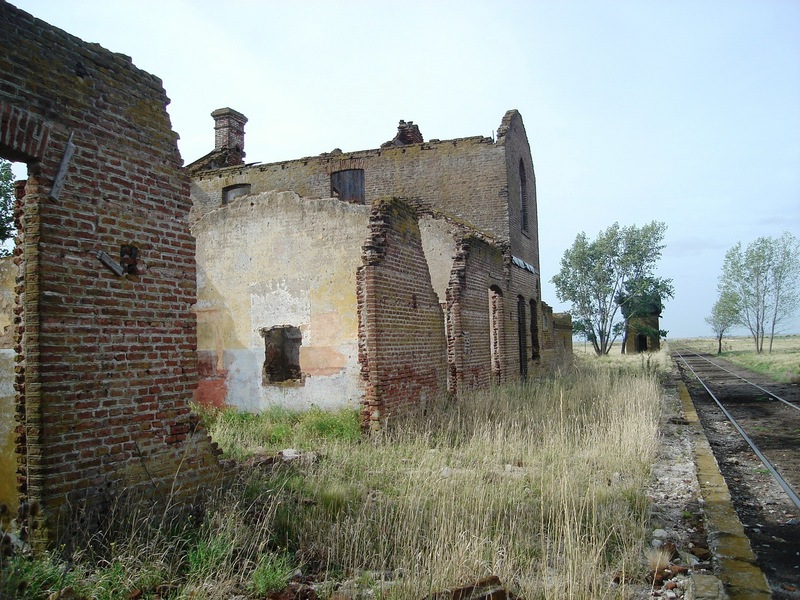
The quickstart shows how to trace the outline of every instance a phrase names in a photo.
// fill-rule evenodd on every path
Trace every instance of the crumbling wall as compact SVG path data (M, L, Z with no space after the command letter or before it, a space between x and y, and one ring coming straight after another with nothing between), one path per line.
M327 153L320 156L269 164L233 167L194 174L192 192L194 200L192 220L222 205L222 189L239 184L250 184L252 193L274 190L291 190L305 198L327 198L331 196L331 175L336 172L353 169L363 169L365 173L365 205L381 197L404 197L453 216L491 234L499 239L507 239L509 234L506 183L505 147L494 144L491 138L473 137L441 142L433 142L347 153Z
M362 399L358 363L358 330L356 292L356 272L361 263L361 246L368 232L369 208L332 199L308 201L291 192L274 192L243 196L207 214L192 226L197 240L198 286L198 355L201 379L196 398L204 404L231 405L253 412L275 404L294 409L358 405ZM299 376L273 381L265 375L266 343L265 332L284 325L297 328L301 335L299 350Z
M431 282L430 273L424 252L416 213L410 204L394 197L375 200L371 208L368 238L363 247L363 265L358 272L359 360L365 392L362 413L365 427L377 428L383 420L403 412L411 405L424 405L427 400L445 392L447 383L447 346L443 312Z
M533 266L538 274L540 268L538 230L538 220L535 173L530 147L522 118L517 110L508 110L504 116L497 132L497 144L504 148L505 166L506 196L508 203L508 238L511 254L518 257Z
M508 353L506 311L508 303L507 280L502 249L482 239L472 236L461 239L455 261L447 296L448 315L450 384L452 392L504 382L508 374L510 357ZM493 344L490 291L493 287L499 289L502 295L502 304L498 306L503 316L495 330L499 332L496 348L491 348Z
M570 313L554 313L552 308L542 301L541 305L542 323L542 348L541 365L544 369L552 371L562 366L571 364L573 351L572 340L572 321Z
M15 413L14 374L15 359L14 344L14 309L16 268L12 257L2 257L0 261L0 504L6 505L12 513L16 510L18 500L17 498L16 479L17 463L14 451L15 447L15 430L16 424Z
M72 523L72 509L84 505L98 506L123 492L142 492L163 500L173 493L186 498L218 473L213 444L188 408L196 383L196 321L191 309L195 299L195 244L188 227L189 187L165 107L169 101L159 79L136 68L130 58L82 41L3 2L0 6L0 156L28 163L29 178L21 204L21 222L14 258L20 266L15 324L18 491L22 499L39 501L43 509L40 538L53 540Z

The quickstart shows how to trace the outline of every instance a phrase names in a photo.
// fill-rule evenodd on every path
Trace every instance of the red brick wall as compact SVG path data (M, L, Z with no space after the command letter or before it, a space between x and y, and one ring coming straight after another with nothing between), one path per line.
M450 319L448 330L450 334L449 351L451 374L451 391L458 391L475 387L486 387L493 381L489 297L489 288L496 285L503 293L503 304L506 315L509 307L507 279L501 249L475 237L467 237L462 240L455 261L447 296ZM501 382L507 376L510 357L507 352L501 352L499 359L501 371ZM504 346L505 349L510 332L505 317L502 321Z
M530 367L532 358L532 345L530 337L530 318L540 318L530 312L530 299L537 299L537 275L511 264L504 245L495 244L475 236L467 236L462 240L455 261L447 297L449 324L448 350L450 374L450 391L454 392L519 379L520 372L518 296L522 296L526 304L525 322L526 356ZM502 294L502 317L497 324L501 325L499 335L492 336L491 328L489 288L499 289ZM499 365L499 377L493 372L491 343L494 336L500 345L495 351Z
M408 406L421 404L446 390L446 362L447 354L443 312L431 284L414 209L405 201L397 199L381 199L374 201L370 218L370 234L363 248L363 264L358 273L359 357L365 389L363 421L366 428L377 428L382 420L403 412Z
M194 242L185 219L190 208L189 188L165 107L169 103L159 79L135 68L129 58L77 39L5 3L0 3L0 156L28 162L30 177L22 203L16 258L24 272L17 285L18 417L19 489L22 497L42 503L51 541L69 526L68 505L93 504L136 487L162 498L169 494L174 479L179 490L188 494L218 472L212 444L187 407L197 381L195 357L196 325L190 309L195 300ZM119 262L122 244L138 247L138 271L120 276L99 261L98 251ZM71 132L75 147L59 197L48 198Z

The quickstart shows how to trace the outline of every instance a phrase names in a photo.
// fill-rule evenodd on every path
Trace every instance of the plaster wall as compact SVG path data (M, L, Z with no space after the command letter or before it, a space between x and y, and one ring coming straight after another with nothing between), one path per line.
M454 258L457 252L457 241L463 233L452 223L442 218L434 218L430 216L424 216L418 220L423 251L428 267L431 283L441 305L446 305L446 293L450 280Z
M201 378L197 399L204 403L234 405L244 410L259 411L272 404L302 410L313 405L326 408L360 404L363 394L359 384L356 270L361 264L361 248L368 231L369 207L330 199L306 200L291 192L270 192L242 197L201 217L191 228L197 240L198 342ZM303 332L299 356L303 380L264 384L265 341L261 329L292 324Z
M16 427L14 381L15 353L13 349L13 320L15 276L17 270L11 257L0 258L0 504L4 504L14 511L17 505L16 474L17 464L14 452L15 448L14 440Z

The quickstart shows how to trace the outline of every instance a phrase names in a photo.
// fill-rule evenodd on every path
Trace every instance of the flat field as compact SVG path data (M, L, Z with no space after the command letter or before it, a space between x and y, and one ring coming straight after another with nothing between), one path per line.
M751 337L740 336L723 338L721 358L763 374L783 383L800 383L800 335L777 336L774 340L771 353L768 349L768 339L764 343L764 352L758 355L755 351L755 344ZM669 346L675 349L686 348L699 352L717 355L718 343L716 338L703 338L692 338L669 340Z

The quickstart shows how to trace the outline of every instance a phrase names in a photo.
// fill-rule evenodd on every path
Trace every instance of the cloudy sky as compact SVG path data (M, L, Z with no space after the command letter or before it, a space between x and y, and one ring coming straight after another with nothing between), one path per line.
M319 154L337 148L347 151L373 148L393 137L399 119L415 121L427 140L494 134L506 109L518 108L525 122L536 170L544 300L563 311L550 281L564 252L582 230L591 238L614 222L627 225L659 220L669 225L659 275L674 279L676 298L668 303L662 321L671 338L711 334L704 322L716 297L716 283L725 251L739 241L746 244L761 236L779 236L784 229L800 236L800 0L484 0L318 0L10 0L15 5L79 37L132 57L135 65L160 77L171 100L169 110L184 161L190 162L213 149L213 109L229 106L247 115L246 161L269 162ZM787 329L800 334L800 318Z

